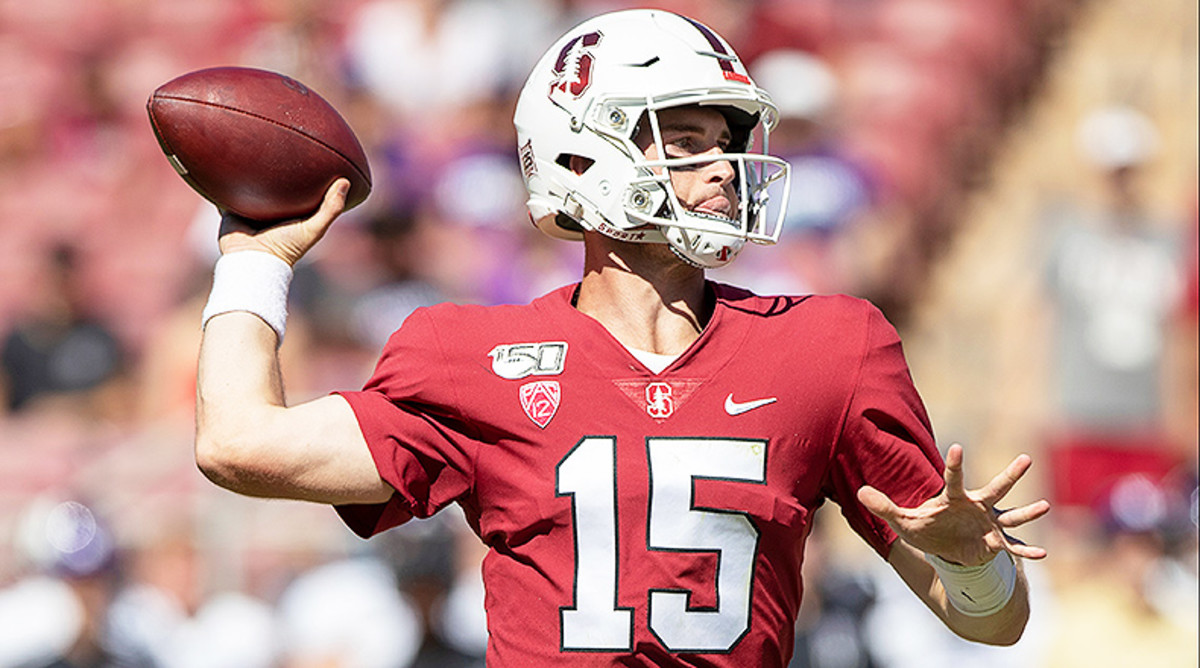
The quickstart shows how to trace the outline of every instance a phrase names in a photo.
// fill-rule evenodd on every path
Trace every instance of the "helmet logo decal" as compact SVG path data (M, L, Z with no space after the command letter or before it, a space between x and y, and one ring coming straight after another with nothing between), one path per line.
M591 48L597 45L602 40L602 34L597 31L578 36L569 41L561 50L553 69L554 76L549 93L553 97L555 93L567 93L577 98L585 92L590 85L594 59L590 52Z
M525 141L527 142L519 147L519 156L520 166L522 173L527 180L537 175L536 159L532 147L532 140Z
M726 49L720 38L707 27L693 19L682 17L694 26L707 40L714 51L713 55L718 59L723 77L727 80L735 81L746 84L751 84L750 80L747 76L736 71L733 66L733 62L738 58Z
M603 234L622 241L637 242L644 241L647 237L645 230L623 230L614 226L603 220L599 220L596 225L597 230Z

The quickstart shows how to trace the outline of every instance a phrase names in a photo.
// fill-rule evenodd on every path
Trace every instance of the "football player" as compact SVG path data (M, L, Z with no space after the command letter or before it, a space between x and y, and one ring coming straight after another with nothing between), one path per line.
M697 21L661 11L630 10L600 16L571 29L534 67L515 109L518 149L533 224L554 237L582 241L586 265L581 280L520 306L439 305L414 312L390 339L366 387L287 407L276 359L291 266L321 238L343 206L345 183L335 184L314 217L256 232L226 218L201 350L196 439L197 464L217 484L247 495L302 499L334 505L348 526L364 538L456 503L489 551L483 563L491 666L626 665L785 666L802 593L801 562L815 512L827 499L838 504L850 525L957 634L994 645L1016 642L1028 618L1028 599L1020 558L1043 558L1044 550L1008 538L1005 533L1046 513L1044 501L1001 512L994 508L1031 465L1024 454L981 489L964 489L961 447L951 446L943 462L893 328L872 305L846 296L762 296L707 280L704 270L731 262L746 242L770 244L778 238L784 207L767 194L787 191L788 166L765 152L776 110L725 40Z

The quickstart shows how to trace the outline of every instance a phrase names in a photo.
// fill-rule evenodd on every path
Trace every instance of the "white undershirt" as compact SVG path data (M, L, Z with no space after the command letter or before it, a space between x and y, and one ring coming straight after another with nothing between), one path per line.
M660 373L680 356L677 354L660 354L626 347L631 354L648 369L656 374Z

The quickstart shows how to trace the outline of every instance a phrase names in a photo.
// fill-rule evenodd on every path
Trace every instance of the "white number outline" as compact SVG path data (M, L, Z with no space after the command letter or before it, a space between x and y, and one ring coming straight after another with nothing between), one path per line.
M683 553L716 553L717 565L714 580L717 600L714 608L691 608L691 589L650 588L647 592L647 627L667 650L678 653L729 653L749 631L753 604L753 578L762 534L748 512L695 505L695 487L697 479L766 485L766 441L761 439L648 437L645 441L649 491L645 539L646 550ZM632 608L617 606L620 579L619 562L618 498L615 436L584 436L560 461L556 469L556 496L571 496L572 527L575 561L572 605L560 607L560 651L595 652L632 651L633 627ZM723 590L743 583L724 569L740 554L745 591L735 593L737 634L731 638L710 634L728 621L730 608L722 610ZM597 573L597 568L582 568L583 561L600 562L600 573L611 568L611 608L601 601L607 597L588 593L580 606L580 572ZM707 546L693 542L695 526L713 524L736 538L739 527L748 530L740 535L753 539L734 554L726 539ZM688 482L686 509L677 502L664 504L662 499L680 495L678 487L661 481L677 482L681 477ZM675 623L669 616L654 614L656 600L660 610L675 609L699 624ZM675 520L688 523L693 528L668 537L671 531L653 530L656 525L672 526ZM684 635L699 636L705 640L680 644L663 635L678 635L681 628ZM580 510L589 511L588 517L600 519L587 532L581 531ZM655 477L654 470L670 471L682 465L683 471ZM611 507L596 490L611 494ZM609 578L602 578L601 590L609 589ZM596 557L597 548L608 551L601 560ZM732 470L727 465L740 459L741 466ZM586 498L579 494L588 491L587 484L594 488ZM595 580L589 576L588 589L594 589ZM586 645L575 639L592 636ZM581 553L581 535L588 545ZM703 460L693 457L702 453L709 455ZM601 532L599 540L589 539Z
M753 581L762 533L747 512L697 505L695 499L696 481L703 480L766 485L766 441L759 439L659 437L646 439L650 481L650 496L646 540L647 550L682 553L716 553L717 564L714 578L716 605L713 609L691 607L691 590L656 588L649 589L648 628L664 647L679 653L729 653L750 630L750 619L753 608ZM654 527L675 526L670 520L680 516L672 510L660 510L658 514L667 513L668 520L655 522L655 509L664 507L660 502L664 486L656 484L655 470L663 471L663 450L667 445L679 448L679 455L690 454L690 459L679 458L687 468L690 489L683 518L717 523L727 528L736 524L746 529L753 538L750 547L736 552L729 546L699 547L687 544L672 545L654 537ZM684 633L698 634L704 639L687 643L673 642L664 637L667 618L655 616L656 601L663 605L682 598L682 614L697 623L683 625ZM729 607L722 609L722 602L732 601L738 612L739 632L730 639L716 635L721 624L708 624L706 618L728 616ZM731 468L734 463L747 464L745 457L728 456L710 459L703 457L698 451L724 447L731 456L739 449L754 454L749 463L756 469L751 473ZM735 555L739 553L744 564L745 583L731 583L726 568ZM694 472L707 464L724 475L702 475ZM731 584L744 584L744 595L727 596ZM691 539L688 531L678 531L679 535Z
M575 560L572 599L572 605L560 607L560 651L600 652L631 651L633 643L633 609L617 606L619 572L618 557L620 548L617 522L619 501L616 483L616 436L585 436L560 461L556 469L556 495L571 497L572 531ZM608 484L609 500L594 494L583 498L588 508L581 508L580 488L573 486L564 490L564 467L573 468L568 462L590 454L594 449L604 461L595 463L595 470L583 470L580 482ZM583 568L584 561L595 562L591 556L595 551L595 540L588 540L590 550L581 551L580 513L586 510L597 511L596 505L602 506L595 514L609 525L589 532L588 538L608 529L608 536L600 535L601 541L611 540L603 559L612 563L590 564L590 568ZM611 589L611 608L605 608L595 596L587 595L581 607L580 572L606 574L603 589ZM575 636L588 636L591 642L583 644L568 640ZM587 590L592 590L596 582L594 575L587 579ZM605 470L609 472L607 478L602 477ZM606 585L611 576L611 587Z

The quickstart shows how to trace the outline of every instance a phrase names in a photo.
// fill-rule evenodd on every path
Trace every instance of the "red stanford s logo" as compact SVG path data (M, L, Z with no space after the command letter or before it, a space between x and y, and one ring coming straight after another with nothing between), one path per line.
M553 68L554 79L551 84L550 96L554 97L558 93L568 93L573 97L577 98L583 94L591 83L593 60L590 49L600 42L602 34L598 32L593 32L572 39L562 49Z
M647 413L652 417L658 419L664 419L670 417L675 409L671 384L663 382L652 382L646 386L645 393Z

